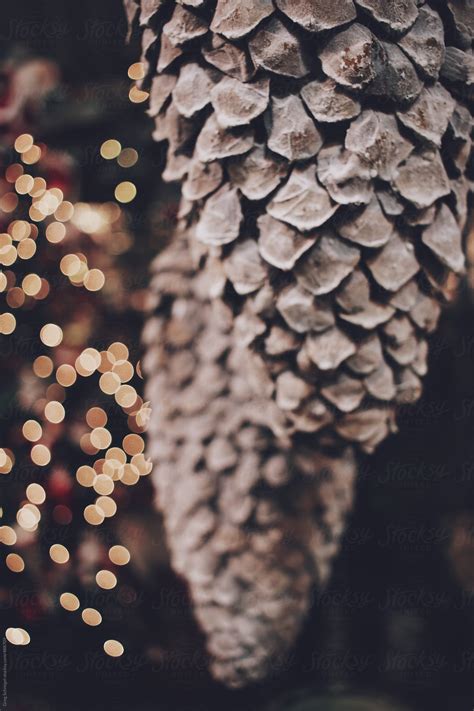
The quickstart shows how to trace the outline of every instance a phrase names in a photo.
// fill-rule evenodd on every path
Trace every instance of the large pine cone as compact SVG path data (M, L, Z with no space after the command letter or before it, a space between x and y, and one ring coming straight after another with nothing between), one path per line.
M157 482L176 567L189 579L202 625L208 632L218 677L236 684L251 676L243 660L262 653L254 676L264 674L272 649L287 647L307 604L307 579L299 598L299 577L293 571L291 614L287 632L279 631L281 619L255 626L246 643L243 624L253 617L232 596L246 588L245 562L232 553L232 540L220 545L234 566L221 584L233 588L228 598L214 594L207 560L221 561L209 542L229 525L236 534L240 524L233 521L226 487L251 455L255 494L239 494L237 512L266 500L266 466L277 447L279 460L294 471L284 508L273 488L270 500L279 532L293 521L305 471L319 471L317 451L324 447L339 454L349 442L370 453L395 427L396 407L419 398L427 357L427 336L436 326L442 302L452 290L453 276L464 270L463 237L466 231L471 193L474 84L474 11L469 1L425 2L414 0L216 0L144 1L124 0L131 27L140 29L146 74L142 86L150 90L149 113L156 121L155 138L168 143L164 180L182 182L181 228L202 251L200 264L207 291L221 298L217 316L195 286L186 286L191 274L173 266L177 284L188 289L175 301L191 312L183 344L176 347L173 307L168 295L168 267L160 267L155 289L163 294L157 322L150 322L148 373L158 373L150 385L150 399L160 408L150 434L155 460L162 463ZM288 580L287 550L278 548L270 568ZM207 493L184 494L201 470ZM311 535L296 529L297 550L310 550ZM201 340L212 354L222 340L231 356L207 358ZM231 412L247 412L249 401L254 414L248 421L237 413L235 427L228 424ZM256 433L250 445L240 441L241 426ZM325 468L337 489L339 463ZM168 258L185 260L186 246L180 245ZM191 446L192 430L206 432ZM310 515L307 532L322 522ZM206 502L189 510L189 499ZM155 326L166 331L158 344ZM261 395L256 409L255 382ZM266 408L264 420L252 419Z
M143 1L140 10L133 0L127 3L129 17L143 28L143 58L148 72L143 84L150 87L149 113L156 121L155 139L169 142L164 179L182 181L182 211L195 238L207 247L207 262L215 276L215 290L232 306L238 331L272 379L272 397L288 417L290 431L321 432L327 439L352 441L370 452L393 429L396 404L414 402L419 396L427 358L427 334L435 328L450 272L461 273L464 267L462 237L467 223L472 126L474 10L469 2L424 3L413 0L325 0L244 2L240 0Z
M208 284L204 273L195 274L188 245L177 239L155 262L150 290L156 315L149 319L144 335L147 351L143 366L148 377L147 394L154 404L149 430L149 452L157 465L153 476L160 508L163 512L173 565L188 581L197 619L205 632L214 675L230 685L238 686L271 674L291 647L311 604L313 586L325 582L344 527L344 519L352 501L355 462L350 446L335 455L315 449L315 443L301 441L292 446L282 438L276 439L271 430L280 427L282 417L247 367L245 350L232 340L232 313L221 303L211 303L205 294Z

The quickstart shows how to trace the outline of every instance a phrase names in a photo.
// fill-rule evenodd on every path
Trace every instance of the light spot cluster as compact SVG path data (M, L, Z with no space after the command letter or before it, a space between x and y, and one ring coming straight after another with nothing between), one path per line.
M55 459L55 444L72 431L83 454L90 458L98 456L92 464L80 464L75 474L76 486L91 491L92 501L83 508L83 520L95 528L117 514L118 507L114 494L118 485L133 486L150 473L151 464L144 454L145 443L142 435L146 430L151 410L136 391L141 379L140 363L132 361L127 344L117 341L102 349L87 346L87 339L93 335L90 329L70 322L58 323L54 321L43 324L36 336L35 350L45 351L31 360L31 377L45 396L37 398L32 406L32 416L23 422L19 433L41 482L33 481L27 484L12 525L0 525L0 543L8 548L19 544L25 534L36 534L41 522L41 508L47 502L50 479L59 466ZM0 235L0 291L4 296L7 310L0 312L0 335L14 335L19 321L13 310L34 308L36 303L55 296L56 283L40 269L25 271L23 264L45 250L57 250L54 259L59 280L65 277L70 287L82 287L89 292L107 291L107 271L101 267L103 251L112 258L130 248L131 240L125 228L121 207L115 202L98 205L68 202L61 189L36 173L49 150L45 145L36 145L32 135L26 133L17 137L14 147L19 159L5 169L0 192L0 209L12 218L6 231ZM76 396L71 390L81 379L96 377L97 405L88 406L80 425L69 419L69 404ZM101 145L100 154L104 160L115 160L125 170L135 165L139 157L134 147L122 147L118 140L108 139ZM75 552L61 543L53 543L49 548L50 563L66 568L74 563ZM111 568L125 566L131 561L130 553L124 545L111 545L108 554ZM114 571L100 567L95 574L97 588L113 591L119 583ZM115 186L115 200L120 203L132 202L138 192L133 182L126 180ZM15 574L24 573L27 564L20 553L8 552L4 559L6 569ZM0 474L9 475L16 463L13 449L5 446L0 449ZM70 591L59 594L59 605L69 613L81 610L80 598ZM25 629L9 627L5 636L12 645L28 645L31 638ZM109 410L116 417L116 409L125 421L120 446L114 446L114 428L109 426ZM90 266L90 252L97 257L97 251L70 249L82 233L98 251L99 266ZM85 606L80 614L86 626L99 626L102 621L101 612ZM120 657L125 649L119 641L108 638L103 645L105 653L113 657ZM56 522L69 523L73 518L68 506L60 505L54 508ZM131 101L141 101L140 92L131 91ZM134 79L137 70L131 67L129 76ZM5 512L0 510L0 522Z

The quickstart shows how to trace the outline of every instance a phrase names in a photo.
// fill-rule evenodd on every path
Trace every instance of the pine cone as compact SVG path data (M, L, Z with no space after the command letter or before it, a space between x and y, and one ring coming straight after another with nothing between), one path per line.
M277 543L269 565L291 592L291 612L261 623L273 586L252 618L252 605L237 598L268 574L245 577L245 557L231 555L233 537L246 536L246 551L253 560L254 540L233 512L258 511L265 500L267 469L277 447L278 472L292 472L289 496L280 498L272 488L269 500L276 531L295 530L294 546L328 562L319 534L321 519L310 514L302 532L299 501L312 502L305 472L319 472L324 447L337 456L328 470L331 492L338 487L346 444L370 452L394 429L397 406L417 401L427 366L428 336L436 327L441 304L453 291L453 280L464 271L463 239L467 229L473 162L471 146L474 97L474 13L468 1L368 0L258 0L143 0L140 7L132 0L124 0L131 28L140 30L146 75L140 85L150 91L148 114L155 119L154 139L168 143L164 180L182 182L181 218L190 240L164 255L152 288L160 295L159 317L148 324L149 397L159 409L149 436L154 458L161 463L157 485L176 567L189 579L200 622L208 634L216 676L234 684L267 672L272 650L289 646L308 603L309 581L299 582L300 567L284 562L289 550ZM214 566L239 560L221 583L230 595L220 594L220 576L213 582ZM253 496L235 492L240 476L253 482ZM229 526L233 535L214 550L209 541ZM198 248L201 276L194 277L188 258ZM190 495L200 470L205 493ZM247 455L254 462L244 477Z
M440 312L439 300L450 291L449 275L464 272L462 239L467 223L471 147L474 65L472 49L474 14L469 2L422 3L411 0L290 1L186 0L176 2L127 2L129 18L143 29L143 59L148 70L143 85L150 88L149 114L156 120L155 139L169 142L164 179L182 181L182 210L194 239L207 247L207 263L216 276L216 289L236 314L235 327L273 383L271 396L291 422L289 432L319 432L328 442L350 441L369 452L395 428L394 415L398 404L417 401L426 369L427 335L435 328Z
M310 606L313 586L325 582L344 527L345 516L351 504L355 466L350 446L336 455L316 449L314 442L300 441L293 447L288 440L275 438L270 429L282 429L283 415L252 380L253 373L246 368L245 349L233 341L232 316L228 308L205 297L209 282L203 273L194 274L189 245L178 239L155 262L151 288L156 314L149 319L144 336L147 352L143 365L147 376L147 397L155 403L149 429L149 452L157 465L153 476L159 505L163 513L174 568L188 580L197 620L205 632L214 675L229 685L239 686L271 674L293 643Z

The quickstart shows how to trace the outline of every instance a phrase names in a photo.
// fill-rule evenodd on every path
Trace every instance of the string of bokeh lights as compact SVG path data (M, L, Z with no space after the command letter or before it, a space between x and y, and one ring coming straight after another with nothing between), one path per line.
M32 368L35 378L50 382L45 397L37 403L37 417L23 421L21 429L22 440L30 447L29 458L39 472L45 472L54 460L55 428L68 420L68 390L81 378L96 378L98 390L118 406L124 417L125 432L119 446L114 445L106 410L96 405L88 408L85 417L86 431L80 438L80 449L90 457L97 457L92 464L80 464L74 474L78 485L91 492L93 501L84 507L83 516L87 524L96 528L117 514L118 506L113 495L119 485L133 486L150 473L152 466L144 453L145 443L142 435L146 430L151 411L136 390L142 376L139 361L132 362L127 344L117 341L102 350L91 347L83 348L72 363L62 356L60 348L64 338L63 326L49 321L41 327L37 336L44 352L33 360ZM0 291L4 296L7 308L0 316L0 334L11 338L17 326L16 310L34 308L35 302L47 300L54 290L47 278L33 271L18 278L14 269L38 255L43 242L58 246L58 268L71 286L98 293L106 287L107 274L99 268L89 265L87 256L79 251L60 254L59 247L67 243L68 229L84 232L103 245L103 235L122 221L121 205L133 201L138 191L132 181L125 180L117 184L114 191L115 201L100 205L69 202L59 187L49 187L44 177L34 174L47 147L35 144L32 134L22 134L15 139L14 147L17 157L5 170L4 179L11 187L0 198L0 210L12 218L5 232L0 234ZM9 550L16 545L19 532L33 533L37 531L42 518L41 507L46 503L47 493L42 483L35 481L28 484L15 516L17 526L0 525L0 542ZM95 582L99 589L112 590L117 586L119 569L130 562L130 553L124 545L113 545L107 550L111 569L102 568L96 571ZM104 160L115 160L123 170L132 167L139 159L138 151L131 147L122 148L120 142L112 138L101 143L100 154ZM79 596L64 590L58 597L59 606L71 613L81 612L83 623L94 627L102 624L102 613L93 607L81 607ZM49 557L55 565L66 566L72 555L64 544L54 543L49 547ZM12 645L27 645L31 641L28 631L19 627L9 627L4 634ZM5 446L0 449L0 474L8 475L15 465L14 449ZM25 570L25 561L18 552L8 552L4 563L11 572L21 575ZM118 658L125 652L121 641L107 638L102 646L107 655ZM114 231L113 253L125 252L129 243L122 229ZM143 65L139 62L129 66L128 75L135 82L144 77ZM133 84L128 97L135 103L145 101L149 95Z

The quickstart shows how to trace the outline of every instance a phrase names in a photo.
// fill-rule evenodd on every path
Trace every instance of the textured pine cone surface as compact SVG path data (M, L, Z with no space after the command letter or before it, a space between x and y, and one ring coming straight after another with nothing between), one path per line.
M176 2L127 2L129 19L143 30L144 87L150 89L149 114L155 118L155 139L169 143L164 179L182 181L182 209L193 238L207 247L207 265L215 275L215 290L232 306L239 338L246 342L273 381L272 399L287 415L290 431L318 432L327 439L353 441L369 452L395 428L394 413L398 404L414 402L419 396L427 358L427 336L436 326L449 275L464 271L462 240L468 216L469 162L471 153L474 11L469 2L422 3L411 0L308 1L262 0L258 2L186 0Z
M278 448L282 470L285 507L297 505L303 471L318 472L318 450L341 453L348 444L369 453L394 429L397 406L417 401L427 366L428 336L436 327L442 304L465 265L463 245L471 202L474 57L474 11L470 2L418 2L414 0L273 0L195 0L125 2L131 29L141 32L145 76L140 85L150 92L148 112L155 122L154 138L168 145L163 179L182 183L179 232L188 236L158 261L152 289L158 296L158 315L147 328L149 396L158 410L149 438L153 456L160 465L156 480L176 568L189 580L201 625L207 631L216 676L230 683L244 683L246 678L263 676L272 650L290 645L307 603L308 580L299 584L300 567L284 563L280 547L274 565L296 600L288 617L279 612L271 623L259 607L246 647L242 625L251 619L247 605L231 601L247 584L239 581L242 560L217 583L207 568L217 549L205 544L228 526L248 533L242 522L232 523L230 502L221 524L219 502L233 499L234 484L224 491L251 455L255 494L238 498L237 510L263 505L268 484L265 472L272 448ZM168 299L192 314L184 345L173 344L175 318ZM295 512L281 506L272 488L271 500L280 534ZM186 253L198 251L203 293L191 267L185 275ZM204 504L189 511L190 492L200 468L204 489L194 496ZM228 540L221 548L225 560L238 561ZM250 426L256 440L245 446L240 433ZM308 552L310 538L298 532L299 548ZM210 356L225 340L227 357ZM310 516L308 526L319 532L322 520ZM330 560L323 545L318 568ZM205 432L196 446L189 443L202 428ZM209 352L197 351L200 337ZM170 281L179 293L169 298ZM234 592L220 596L220 585Z
M148 396L155 404L149 430L150 453L157 465L153 479L164 518L173 565L188 581L197 619L205 633L215 676L236 687L271 674L293 643L311 604L313 584L325 582L344 527L344 518L351 505L356 464L350 447L334 456L303 441L296 447L274 436L271 429L282 416L259 385L251 368L246 368L246 351L234 341L232 333L233 318L227 305L207 299L208 280L205 273L194 273L190 247L180 238L155 260L151 289L157 314L149 319L144 335L147 352L143 365L148 377Z

